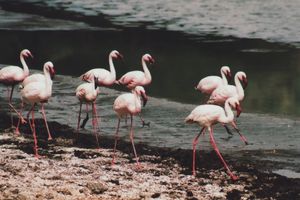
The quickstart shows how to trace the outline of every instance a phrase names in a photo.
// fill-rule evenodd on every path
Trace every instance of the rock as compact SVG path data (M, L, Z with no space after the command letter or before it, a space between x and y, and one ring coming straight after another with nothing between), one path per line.
M229 191L226 196L227 199L230 200L240 200L241 198L241 192L238 190L234 189L230 191Z
M59 193L61 193L65 195L72 195L72 193L66 188L61 188L56 191Z
M51 193L46 193L45 195L45 199L54 199L54 195Z
M189 190L188 191L187 189L186 194L188 197L192 197L193 196L193 192Z
M153 198L159 198L161 194L159 193L155 193L150 197Z
M87 188L91 190L90 191L94 194L101 194L108 190L108 187L102 183L98 182L90 182L87 184Z

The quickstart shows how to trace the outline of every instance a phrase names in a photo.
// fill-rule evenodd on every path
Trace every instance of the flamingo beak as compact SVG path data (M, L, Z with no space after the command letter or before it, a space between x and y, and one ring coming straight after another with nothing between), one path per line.
M98 79L95 75L94 78L94 84L95 90L98 86L98 83L97 85L98 81Z
M151 56L149 59L149 63L152 64L156 63L155 62L155 61Z
M26 54L27 57L29 57L33 58L33 54L32 56L31 52L28 51Z
M49 67L49 69L51 80L53 80L55 76L55 69L53 67Z
M242 109L240 105L238 104L236 104L236 110L237 112L236 117L238 118L240 115L242 111Z
M143 107L145 107L146 103L147 103L148 99L147 95L143 92L142 91L141 96L143 100Z
M227 80L230 81L232 77L232 75L230 71L227 71L226 74Z
M117 58L123 60L124 56L122 54L118 53L117 56Z
M248 84L248 81L246 77L243 77L242 81L243 85L244 90L247 86Z

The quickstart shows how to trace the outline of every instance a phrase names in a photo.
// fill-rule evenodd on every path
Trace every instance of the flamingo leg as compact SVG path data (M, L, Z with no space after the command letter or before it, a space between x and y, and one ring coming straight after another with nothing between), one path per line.
M14 85L12 85L12 88L9 99L9 104L10 108L14 110L21 120L21 121L23 124L26 123L26 122L20 113L16 110L12 104L12 101L11 103L14 87ZM13 127L13 119L11 114L12 124Z
M92 103L92 123L94 135L95 135L98 149L100 149L98 138L98 135L96 127L96 122L97 124L96 120L97 120L95 116L95 111L96 113L94 103Z
M95 102L93 102L93 104L95 112L95 120L98 131L100 131L100 129L98 119L98 117L100 121L100 118L99 118L96 106Z
M84 128L86 124L89 119L88 110L88 104L86 104L86 117L83 121L81 126L79 127L83 129L84 129Z
M29 121L29 125L32 133L33 133L33 129L32 124L31 124L29 119L30 115L31 112L35 112L34 111L35 104L34 103L27 114L27 120Z
M247 140L243 134L242 136L242 134L238 128L235 121L232 121L232 125L239 135L241 139L245 144L246 145L248 145L249 144Z
M12 90L11 92L9 87L7 87L7 95L9 103L13 92ZM12 109L10 106L10 110L11 122L11 128L13 128L13 120Z
M150 122L148 122L146 123L145 121L142 117L140 113L138 115L142 123L142 127L146 126L150 127Z
M133 124L133 117L134 116L130 115L131 119L130 117L131 121L130 132L130 138L132 145L134 153L136 160L137 167L140 168L139 157L138 159L134 143L134 139Z
M215 151L221 160L223 164L226 169L228 174L229 174L232 179L232 180L236 180L239 178L233 174L229 168L227 164L223 158L215 142L214 136L213 133L213 128L211 127L208 128L210 132L210 140L211 144L213 147Z
M79 131L79 127L81 119L81 114L82 106L82 102L80 102L79 115L78 116L77 129L77 134Z
M198 144L198 140L200 136L205 130L207 128L203 127L200 131L198 135L194 138L193 143L193 155L192 170L193 176L196 176L195 164L196 162L196 145Z
M15 131L15 133L17 136L20 135L20 134L19 128L20 124L21 121L19 117L18 121ZM22 114L24 106L24 102L22 100L21 105L20 113Z
M52 140L52 137L50 132L49 129L47 121L45 112L44 108L44 104L43 102L41 107L42 109L42 113L45 124L47 130L48 136L48 140Z
M119 133L120 122L120 118L118 118L118 122L116 131L115 136L115 141L114 145L113 156L112 165L114 165L115 161L115 154L116 150L117 142L119 138L118 131Z
M33 133L34 143L34 147L35 157L38 158L40 157L38 153L38 149L37 140L36 131L34 117L34 112L32 109L32 125ZM35 105L34 103L33 108Z

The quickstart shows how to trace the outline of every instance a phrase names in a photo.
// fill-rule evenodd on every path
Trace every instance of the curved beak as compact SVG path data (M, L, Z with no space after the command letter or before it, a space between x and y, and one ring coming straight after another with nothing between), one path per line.
M146 103L147 103L148 99L147 95L143 92L142 91L141 96L143 100L143 107L145 107Z
M97 81L98 83L98 79L95 75L94 78L94 86L96 90L98 86Z
M232 75L230 71L227 71L226 73L226 77L228 81L230 81L232 77Z
M55 75L55 69L53 67L49 67L49 71L51 79L52 81L54 79Z
M149 62L150 64L154 64L155 62L155 60L151 57L150 59L149 57Z
M33 54L32 56L31 52L27 52L26 55L28 57L29 57L33 58Z
M243 77L242 81L243 85L242 83L244 89L247 87L248 83L248 81L246 77Z
M122 54L118 53L117 56L117 58L123 60L124 56Z
M240 105L238 104L236 104L236 110L237 112L236 117L238 118L240 115L242 111L242 109Z

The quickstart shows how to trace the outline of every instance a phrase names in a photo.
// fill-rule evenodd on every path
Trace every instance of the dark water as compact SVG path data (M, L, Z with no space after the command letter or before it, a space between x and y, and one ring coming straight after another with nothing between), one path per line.
M229 34L221 28L214 32L204 30L200 33L192 31L188 28L181 30L157 26L153 21L137 20L141 15L135 14L129 9L120 16L131 16L124 19L124 23L117 22L119 18L107 11L110 6L119 6L120 3L104 1L104 5L93 1L47 1L43 3L38 1L24 1L29 3L22 3L15 1L0 1L0 45L0 64L19 64L18 56L20 49L29 48L36 58L28 62L31 69L41 69L44 62L51 60L54 64L58 75L54 83L54 94L48 106L49 120L55 120L75 127L78 107L78 102L74 95L75 88L80 84L79 75L91 68L100 67L108 68L108 53L115 48L125 56L124 62L115 62L117 78L129 70L140 69L140 57L145 53L149 53L155 58L156 62L150 69L154 81L146 89L151 98L148 105L143 111L146 120L151 122L151 129L137 127L136 132L137 141L143 141L152 145L191 148L191 142L199 128L195 126L184 125L183 120L195 106L203 102L204 97L192 88L203 77L213 74L219 74L219 68L223 65L229 65L233 72L240 70L246 71L249 81L249 85L246 90L246 97L243 103L244 112L238 122L241 128L251 144L245 147L236 136L228 141L224 141L227 137L225 132L220 126L215 130L220 149L234 156L239 152L252 152L251 156L255 159L267 159L273 162L283 162L286 169L291 169L299 172L300 154L299 146L300 138L300 79L300 50L297 46L297 37L292 37L298 27L291 29L288 39L277 40L268 34L272 27L266 25L265 33L260 37L245 35ZM116 118L112 108L113 100L126 89L115 86L110 89L103 89L97 101L101 119L102 133L110 135L114 133ZM199 148L209 148L209 142L206 137ZM4 87L1 87L3 103L5 94ZM243 32L238 25L235 29L236 33ZM128 129L123 129L122 133L127 136ZM20 99L15 93L15 100ZM106 11L101 10L105 5ZM203 24L210 24L204 20ZM218 28L218 23L213 25ZM91 130L90 126L86 127Z

